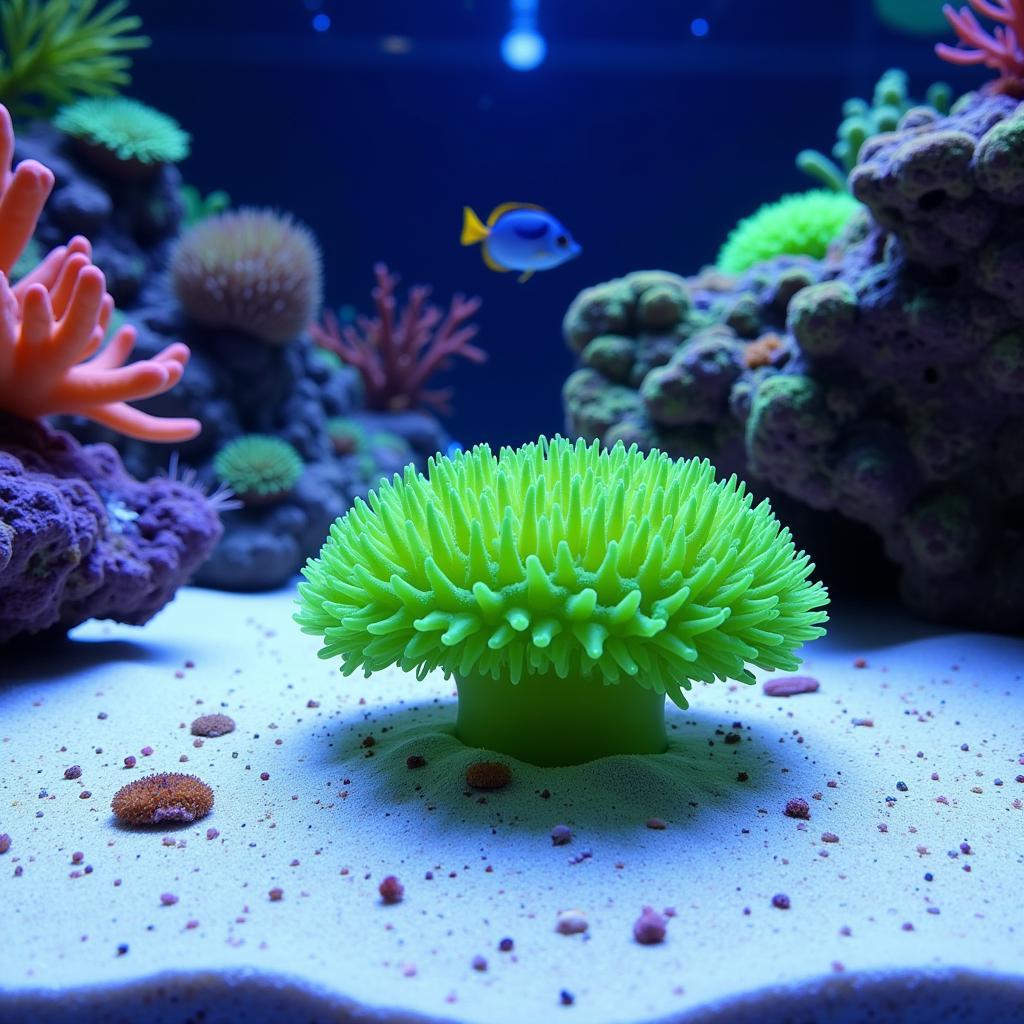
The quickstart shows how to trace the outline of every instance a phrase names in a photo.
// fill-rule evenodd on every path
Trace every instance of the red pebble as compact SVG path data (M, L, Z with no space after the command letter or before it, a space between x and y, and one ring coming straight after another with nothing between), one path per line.
M151 746L146 746L141 749L140 753L147 757L152 755L154 751Z
M394 874L385 877L379 885L378 890L382 900L386 904L395 904L402 900L404 893L404 887Z
M785 815L795 819L810 820L810 810L808 802L804 799L798 797L788 800L784 811Z
M813 677L805 676L792 676L768 680L763 685L763 691L765 695L775 697L788 697L799 694L817 692L820 687L819 681Z
M857 657L853 663L853 667L859 669L863 669L867 667L868 663L866 659L862 657Z
M64 778L68 780L72 780L80 778L82 774L82 768L78 765L72 765L65 770L64 774Z
M664 830L668 827L663 819L651 817L646 822L646 827L653 830Z
M271 888L268 894L270 901L275 902L282 901L284 893L282 888L278 887Z
M160 895L161 904L164 906L172 906L178 902L178 897L174 894L167 892Z
M790 909L791 903L788 896L780 893L772 897L772 906L778 909L786 910Z
M124 758L124 766L128 769L136 767L137 762L136 756L130 755Z
M667 922L665 917L646 905L633 926L633 934L636 941L641 944L657 944L665 940Z
M11 837L5 833L0 835L0 854L4 854L8 852L11 847L12 843Z
M260 779L263 781L268 781L270 777L269 773L264 771L260 775Z

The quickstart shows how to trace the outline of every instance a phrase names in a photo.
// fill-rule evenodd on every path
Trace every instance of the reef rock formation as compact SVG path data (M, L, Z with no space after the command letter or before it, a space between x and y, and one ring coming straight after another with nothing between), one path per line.
M946 117L925 106L906 112L897 130L868 140L850 177L850 188L866 208L824 261L783 259L754 267L737 279L710 272L688 280L661 273L638 274L584 291L567 312L563 333L583 365L567 381L563 392L569 431L609 443L621 438L678 455L707 454L725 471L739 471L761 490L787 496L812 510L837 512L874 530L901 571L903 597L913 609L936 619L988 629L1024 632L1024 291L1024 113L1009 96L983 93L965 95Z
M271 344L250 331L202 325L187 316L174 292L167 272L181 231L183 211L178 170L167 164L146 178L126 178L80 161L71 142L49 126L40 126L18 141L18 156L37 158L55 171L53 197L36 230L36 240L48 244L74 230L90 233L96 262L106 273L109 288L125 317L138 328L137 355L150 359L171 341L185 341L193 351L187 374L172 392L138 404L143 411L164 417L201 419L205 427L199 437L178 447L180 461L195 470L201 485L215 489L214 457L228 442L249 433L270 434L293 444L306 465L296 488L276 503L223 510L224 538L194 578L198 584L233 590L261 590L283 585L317 552L331 523L380 480L411 462L424 465L427 457L447 447L448 437L433 416L414 412L391 415L365 412L357 372L332 360L305 336ZM62 421L81 439L115 444L129 472L144 479L167 469L167 449L134 441L77 418ZM345 420L360 441L349 449L333 444L329 425Z
M126 472L116 451L108 445L81 446L69 435L33 421L0 414L0 642L50 629L67 630L91 618L107 618L141 626L167 604L213 549L222 531L215 507L200 490L166 476L139 483Z

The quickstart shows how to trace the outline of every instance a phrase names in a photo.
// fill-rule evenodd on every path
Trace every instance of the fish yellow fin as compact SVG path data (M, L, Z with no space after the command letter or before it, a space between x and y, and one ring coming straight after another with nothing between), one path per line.
M490 233L488 228L480 220L474 211L466 205L463 210L463 222L460 241L463 246L467 246L479 243L486 239Z
M508 272L510 268L508 268L496 262L491 255L489 251L488 246L484 244L481 250L484 262L491 269L498 272Z
M521 284L526 282L534 275L534 270L531 269L524 271L519 277L517 282Z
M503 214L516 210L531 210L544 211L544 207L534 204L518 202L509 202L496 206L487 219L487 226L492 227Z

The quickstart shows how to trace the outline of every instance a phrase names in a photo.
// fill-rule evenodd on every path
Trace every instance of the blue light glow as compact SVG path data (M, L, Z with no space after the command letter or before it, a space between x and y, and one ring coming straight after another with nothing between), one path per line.
M691 31L693 35L698 38L702 38L708 35L710 26L708 21L703 18L695 18L691 24Z
M501 54L508 67L518 71L531 71L542 63L546 55L547 47L545 39L536 31L531 29L515 28L503 37L501 44Z
M312 20L312 26L315 31L320 32L325 32L330 28L331 22L330 16L325 13L317 13Z

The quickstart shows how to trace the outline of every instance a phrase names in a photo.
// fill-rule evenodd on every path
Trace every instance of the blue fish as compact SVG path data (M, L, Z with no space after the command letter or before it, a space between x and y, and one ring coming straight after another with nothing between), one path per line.
M519 278L520 284L529 279L535 271L553 268L578 255L581 249L564 226L542 207L524 203L504 203L493 209L485 225L470 207L464 207L461 243L465 246L481 243L484 262L493 270L501 272L516 270L522 271Z

